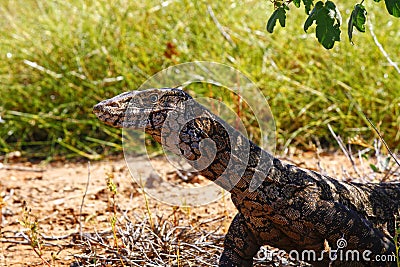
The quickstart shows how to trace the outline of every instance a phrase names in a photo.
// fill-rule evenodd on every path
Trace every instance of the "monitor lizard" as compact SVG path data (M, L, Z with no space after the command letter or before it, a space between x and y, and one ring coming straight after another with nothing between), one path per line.
M93 111L101 121L114 127L143 130L173 153L183 156L202 175L230 192L232 200L238 211L231 224L225 237L224 249L219 261L219 266L253 266L253 259L262 245L268 245L287 251L295 250L300 255L308 255L307 259L301 258L317 266L396 266L396 262L371 262L376 255L394 255L395 251L394 235L395 231L395 218L400 212L400 183L357 183L340 181L307 169L303 169L283 162L258 146L199 103L183 90L175 88L161 88L127 92L101 102L94 106ZM360 259L356 262L343 257L335 260L329 257L329 249L333 251L339 248L353 253L358 250ZM337 243L340 239L346 241L346 247L338 247ZM361 256L367 251L367 259ZM317 255L310 255L313 250ZM318 259L322 254L324 259Z

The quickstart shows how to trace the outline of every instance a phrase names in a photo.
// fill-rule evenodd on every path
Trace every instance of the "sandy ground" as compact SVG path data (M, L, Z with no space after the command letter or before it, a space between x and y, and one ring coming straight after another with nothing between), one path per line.
M45 165L33 165L29 163L18 162L0 165L0 203L1 207L0 222L0 266L79 266L73 264L77 259L76 255L81 254L84 248L73 245L81 233L94 233L113 229L110 220L118 207L118 215L124 213L139 220L149 216L166 218L173 221L178 225L191 225L209 230L214 229L216 234L223 236L236 212L227 194L212 186L207 192L213 191L219 198L211 203L196 207L189 207L190 197L181 199L187 206L173 206L162 203L159 199L166 200L168 195L172 195L173 187L187 186L185 188L194 188L208 184L206 180L197 177L185 182L178 175L169 172L172 168L159 159L154 161L168 181L172 184L171 189L156 183L152 180L142 181L149 188L161 193L156 199L142 193L141 187L131 177L124 159L118 158L90 163L68 163L58 162ZM287 160L300 166L323 172L332 176L347 180L358 176L349 162L341 153L318 155L313 152L303 152ZM129 160L138 170L143 171L140 176L151 178L148 167L141 158ZM358 172L368 175L369 179L378 181L383 175L372 175L368 164L364 162L364 166L358 165ZM42 248L36 250L41 256L35 252L30 241L36 232ZM115 183L117 192L115 199L107 184L107 180L111 177ZM37 228L29 229L37 221ZM146 206L146 196L150 204ZM215 245L220 246L222 241Z

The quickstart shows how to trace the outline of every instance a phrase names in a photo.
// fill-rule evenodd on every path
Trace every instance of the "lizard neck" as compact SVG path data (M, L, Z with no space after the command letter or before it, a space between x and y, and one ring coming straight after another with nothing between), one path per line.
M164 117L165 120L160 128L150 127L146 128L146 132L149 134L166 149L177 155L182 156L188 161L191 166L208 179L232 193L248 191L252 192L266 179L269 168L272 164L273 156L256 145L249 140L241 133L199 104L193 101L190 105L186 105L184 113L182 110L171 113ZM149 118L150 121L155 117L151 114Z

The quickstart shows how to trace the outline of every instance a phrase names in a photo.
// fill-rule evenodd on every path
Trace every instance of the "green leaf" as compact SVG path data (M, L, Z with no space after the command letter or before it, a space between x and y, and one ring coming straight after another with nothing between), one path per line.
M386 7L390 15L392 15L397 18L400 17L400 0L385 0Z
M373 0L376 2L380 2L382 0Z
M342 18L339 10L333 2L329 1L328 0L325 4L325 5L329 12L328 13L332 18L336 20L336 23L338 24L339 28L342 23Z
M355 17L356 17L354 13L355 13L355 9L354 9L351 14L350 19L349 17L348 28L348 36L351 43L353 44L352 40L353 32L354 23Z
M363 32L365 32L365 27L366 17L367 13L364 6L361 4L356 4L351 14L348 25L348 35L351 42L352 42L353 27L355 27L358 31Z
M379 172L379 170L374 164L370 164L370 168L375 172Z
M310 14L311 8L313 4L313 0L302 0L305 7L305 10L306 14Z
M307 15L309 15L311 8L313 4L313 0L293 0L294 5L298 8L300 7L302 1L305 7L305 11Z
M317 14L318 14L323 7L323 5L324 5L322 1L318 1L320 2L317 2L313 9L306 20L304 26L304 30L306 33L308 29L313 23L316 19Z
M355 16L354 25L358 31L359 30L361 32L365 32L365 27L366 17L367 13L365 7L361 4L357 4L355 7L354 12L355 10Z
M268 32L272 33L276 24L276 22L278 19L281 26L281 27L285 27L286 15L286 6L284 5L282 5L275 10L269 19L267 23L267 27L266 28Z
M328 20L324 18L325 19L320 19L319 23L317 24L316 31L316 36L318 40L326 49L330 49L333 48L335 40L336 41L340 41L340 32L341 32L338 24L335 25Z
M328 1L324 4L322 1L318 1L315 6L311 13L305 22L304 26L304 30L307 31L310 26L315 22L317 26L316 29L316 36L319 42L327 49L331 49L336 41L340 41L340 33L341 17L339 12L337 8L333 2Z

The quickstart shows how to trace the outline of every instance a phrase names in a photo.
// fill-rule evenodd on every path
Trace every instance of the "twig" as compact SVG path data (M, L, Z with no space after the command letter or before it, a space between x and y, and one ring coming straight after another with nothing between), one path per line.
M59 240L66 239L79 233L77 232L72 232L72 233L61 236L49 236L42 234L40 234L43 239L46 240Z
M385 175L382 179L382 180L384 183L387 179L388 180L391 175L395 175L400 169L400 166L396 166L398 167L394 170L392 170L392 169L394 165L392 165L388 171L387 171Z
M370 20L367 20L369 29L374 41L376 45L388 62L388 63L394 67L399 74L400 74L400 69L398 65L393 61L392 60L388 54L384 49L383 47L378 40L377 37L374 32L373 27L373 26Z
M23 238L26 240L22 241L14 240L4 239L0 239L0 242L3 243L13 244L20 245L24 245L31 246L31 241L25 237L19 236L21 237L14 237L15 239L19 238ZM65 246L60 244L55 244L48 242L43 242L43 244L42 245L46 247L57 247L61 249Z
M23 60L23 63L31 67L47 74L53 77L54 78L59 79L63 77L63 75L61 74L59 74L51 70L44 68L46 67L41 66L35 62L34 62L27 60Z
M212 8L210 5L207 5L207 10L211 17L217 28L221 33L226 40L235 48L237 47L237 46L232 39L228 33L224 30L222 25L221 25L216 17Z
M36 172L44 172L45 170L46 169L41 169L25 167L18 167L3 165L5 164L0 163L0 169L11 170L21 171Z
M216 218L209 219L199 223L198 226L206 224L205 225L211 224L209 223L213 222L217 222L221 221L225 219L225 216L223 215L221 216L220 216Z
M65 198L60 198L52 199L51 201L55 204L62 203L64 201L71 199L78 198L82 197L82 193L77 193L79 194L76 194L64 197ZM95 194L96 194L104 190L104 186L100 186L94 189L86 191L86 195Z
M303 166L301 165L306 165L306 162L304 161L297 162L292 159L289 158L285 156L283 157L279 157L279 159L289 162L293 164L298 167Z
M50 267L51 267L50 263L45 259L44 259L42 254L41 247L43 245L45 245L45 242L41 243L40 246L35 244L39 244L39 242L35 241L32 240L32 236L31 235L29 236L27 235L23 232L18 232L22 235L20 236L25 239L27 243L25 244L28 245L32 248L34 252L42 262L44 264ZM51 245L53 245L52 243Z
M379 137L382 142L386 148L391 157L392 157L398 166L400 166L400 162L397 159L397 158L391 150L385 141L377 128L368 117L364 114L365 118L369 123Z
M88 173L86 186L84 194L82 198L81 204L80 206L79 221L80 235L81 241L83 237L82 228L82 212L85 198L87 194L88 189L90 180L90 161L88 161Z
M377 134L380 139L385 146L388 151L388 152L390 155L394 160L399 167L400 165L400 164L396 156L392 152L385 141L377 128L367 116L365 115L357 101L354 100L352 96L349 92L345 92L345 93L349 99L351 99L355 105L357 111L362 118L367 121Z
M362 178L362 177L358 170L351 154L345 147L344 143L343 142L340 137L336 135L329 123L328 124L328 128L330 131L332 135L339 145L339 146L345 155L349 160L351 163L353 167L353 168L359 177Z
M130 266L142 266L138 264L131 260L125 256L119 253L118 251L114 250L112 251L111 251L114 255L118 257L118 259L120 259L126 262L127 264L128 262ZM115 259L116 261L118 260L116 259Z

